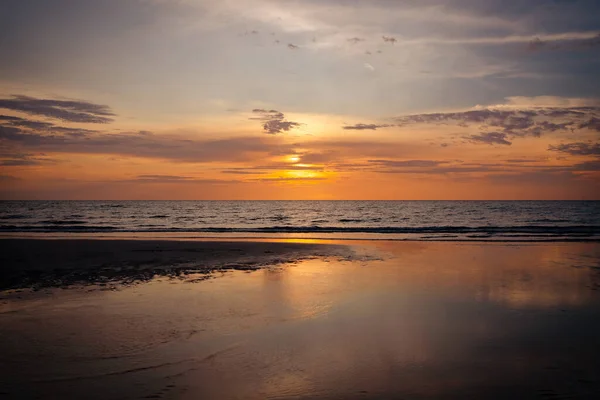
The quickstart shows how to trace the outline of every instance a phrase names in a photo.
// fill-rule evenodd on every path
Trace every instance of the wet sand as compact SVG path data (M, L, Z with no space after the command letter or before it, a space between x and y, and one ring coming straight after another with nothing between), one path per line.
M193 274L200 280L204 274L225 270L253 270L263 266L294 262L313 257L340 257L348 259L354 256L350 248L344 245L310 242L222 241L158 240L123 240L63 239L50 240L38 239L0 239L0 289L67 287L77 284L83 285L96 284L116 286L147 281L157 276L183 277Z
M600 386L600 244L587 243L520 244L363 242L351 244L355 247L294 244L290 253L277 245L249 243L217 244L224 247L261 248L252 258L259 269L211 273L208 279L193 283L167 274L134 286L114 285L115 290L101 290L105 287L75 285L32 291L0 291L0 355L0 390L7 398L172 399L529 399L599 398ZM211 242L201 243L196 264L208 265ZM277 265L258 261L267 250L277 252ZM214 261L215 265L234 263L229 256ZM14 245L39 249L37 241ZM132 244L113 244L129 249Z

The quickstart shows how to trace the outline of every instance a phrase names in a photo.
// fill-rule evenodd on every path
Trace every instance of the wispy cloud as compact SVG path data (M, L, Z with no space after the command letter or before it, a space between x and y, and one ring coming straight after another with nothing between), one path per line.
M357 123L359 124L343 126L344 131L345 130L376 130L380 128L387 128L395 126L396 125L390 124L371 124Z
M365 39L364 38L355 37L351 38L350 38L346 40L352 44L356 44L360 42L365 41Z
M296 183L307 183L317 181L323 181L329 179L325 177L273 177L271 178L258 178L253 180L263 182L286 183L291 183L289 182Z
M13 152L2 150L0 153L0 166L15 167L19 167L36 166L48 164L55 164L59 162L57 159L49 157L42 153L37 154L31 153L25 153Z
M31 153L35 152L50 153L109 154L125 156L171 160L175 162L203 163L210 162L233 162L253 160L257 157L265 157L270 155L274 152L285 152L290 153L294 150L291 145L286 145L275 138L253 137L239 137L211 140L199 140L181 136L152 134L146 132L112 133L102 132L77 135L46 133L14 127L5 127L0 125L0 149L4 153Z
M183 183L188 184L232 184L243 183L243 181L235 180L206 179L204 179L186 176L166 175L140 175L133 179L127 181L130 182L144 183L161 184L179 184Z
M0 175L0 182L16 182L22 180L19 178L14 176L8 175Z
M14 95L10 98L0 99L0 108L15 111L21 112L32 115L36 115L48 117L68 122L81 123L95 123L104 124L112 122L115 115L108 106L82 101L67 100L41 99L20 95Z
M526 48L528 51L533 53L547 50L550 51L568 51L589 49L600 46L600 33L592 32L576 36L568 36L556 38L549 38L541 39L540 37L536 37L529 41Z
M399 168L429 167L434 167L438 166L442 164L448 164L448 161L426 160L368 160L369 164L388 167Z
M522 137L539 137L546 133L559 132L570 132L583 129L600 131L600 105L596 99L587 99L589 105L585 105L585 99L535 98L509 98L506 104L488 106L484 107L480 106L466 111L422 114L412 114L394 118L395 123L391 124L364 123L342 126L346 130L375 130L381 128L396 127L400 128L418 125L438 125L453 126L459 128L475 128L479 130L479 134L466 137L471 141L509 145L512 139ZM544 102L553 106L540 106ZM526 104L527 100L535 102L532 104Z
M72 128L61 126L48 122L33 120L14 116L0 115L0 125L7 127L25 128L40 131L58 133L73 135L83 135L88 133L99 132L96 130L85 129L79 128Z
M507 134L502 132L488 132L475 135L471 135L465 138L472 142L477 143L483 143L492 145L496 144L501 145L509 145L513 144L507 140Z
M556 145L550 145L548 150L558 152L564 153L575 156L600 156L600 143L584 142L575 142L573 143L567 143Z

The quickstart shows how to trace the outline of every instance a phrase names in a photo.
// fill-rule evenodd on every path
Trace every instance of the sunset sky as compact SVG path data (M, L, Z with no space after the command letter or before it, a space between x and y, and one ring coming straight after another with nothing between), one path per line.
M218 0L0 0L0 199L600 199L600 3L596 0Z

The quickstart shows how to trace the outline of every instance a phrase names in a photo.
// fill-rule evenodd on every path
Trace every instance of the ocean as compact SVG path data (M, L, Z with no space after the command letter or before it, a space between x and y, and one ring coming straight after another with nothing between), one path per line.
M4 235L36 235L91 234L96 236L111 235L193 238L220 237L338 239L443 240L454 241L535 241L600 240L600 201L1 201L0 206L0 232Z

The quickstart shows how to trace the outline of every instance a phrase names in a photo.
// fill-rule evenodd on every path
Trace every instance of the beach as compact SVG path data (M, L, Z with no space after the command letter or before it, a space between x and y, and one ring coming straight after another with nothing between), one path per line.
M7 398L57 398L121 399L138 398L187 399L332 399L595 398L600 391L600 348L596 339L600 333L600 245L596 243L508 243L361 241L188 241L64 239L60 240L2 239L3 290L0 294L1 367L0 393Z

